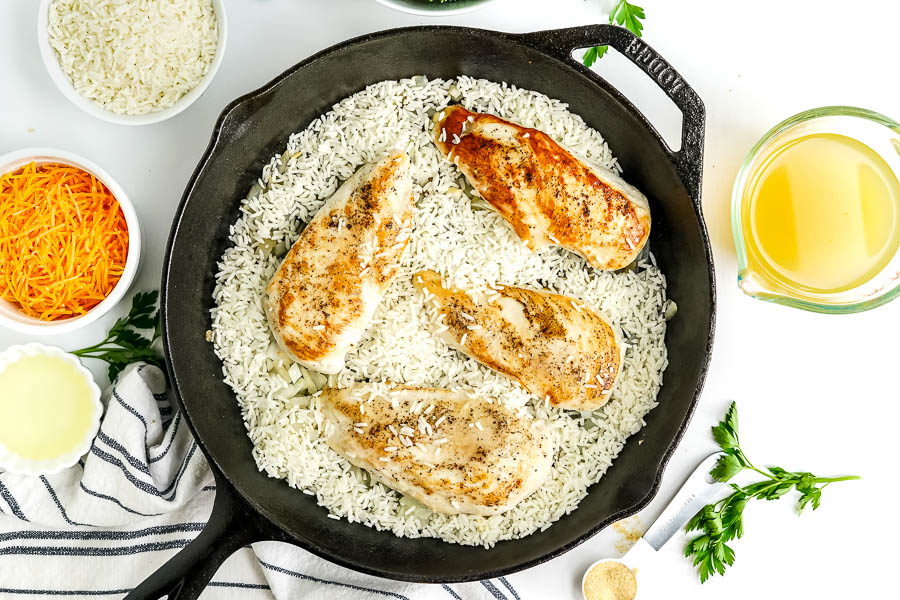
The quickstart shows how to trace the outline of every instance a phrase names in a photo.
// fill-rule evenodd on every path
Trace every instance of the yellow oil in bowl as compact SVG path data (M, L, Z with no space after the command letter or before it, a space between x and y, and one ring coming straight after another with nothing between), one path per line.
M740 263L739 284L749 295L822 312L848 312L872 307L893 296L900 275L896 254L900 245L900 183L896 174L900 161L900 136L883 124L867 121L865 126L852 122L862 117L818 114L777 127L751 154L736 183L734 214L735 238Z
M3 462L11 461L16 464L2 464L7 469L26 472L52 472L54 467L72 465L85 450L96 431L99 413L98 392L86 373L75 361L57 349L52 354L41 350L20 354L8 360L0 371L0 447L3 451ZM55 464L62 459L67 465Z

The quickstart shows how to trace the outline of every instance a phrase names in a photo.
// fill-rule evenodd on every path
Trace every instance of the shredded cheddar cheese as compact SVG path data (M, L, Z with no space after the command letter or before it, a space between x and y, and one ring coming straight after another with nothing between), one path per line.
M69 318L84 314L103 300L113 289L123 274L129 243L127 224L119 203L105 185L90 173L69 165L30 163L19 170L0 176L0 297L17 305L24 314L47 321Z

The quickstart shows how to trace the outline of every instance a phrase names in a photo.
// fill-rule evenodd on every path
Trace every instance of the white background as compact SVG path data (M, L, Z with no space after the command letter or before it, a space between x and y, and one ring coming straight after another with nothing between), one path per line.
M656 577L641 579L642 598L897 598L895 548L900 532L895 515L898 468L896 458L900 360L900 301L858 316L822 316L768 304L743 296L735 285L736 263L729 222L730 185L747 150L771 125L803 109L830 104L859 105L900 119L900 88L896 45L900 5L892 0L726 2L721 0L642 0L648 16L644 38L679 70L705 101L708 114L703 202L715 255L719 288L718 324L714 356L703 397L689 431L669 465L660 495L640 516L641 527L649 526L695 463L715 449L708 432L732 399L739 401L744 448L755 462L825 475L855 473L865 479L828 487L820 510L797 517L791 506L795 496L747 508L745 538L736 542L737 562L727 575L701 586L682 552L684 538L677 537L659 553ZM110 172L132 197L145 229L145 254L138 289L157 288L170 220L185 184L205 146L218 113L231 99L258 87L308 55L347 38L380 29L425 23L446 23L521 32L603 21L614 0L502 0L478 12L440 20L404 15L367 0L228 0L230 39L222 67L206 94L184 113L162 124L133 128L104 123L79 111L59 94L41 65L36 42L36 0L0 0L0 153L30 146L57 146L89 157ZM578 598L581 573L596 558L616 555L620 535L609 529L562 557L510 578L526 599ZM620 56L607 56L598 67L668 134L679 131L674 109ZM54 342L70 349L98 340L125 306L87 330ZM0 330L0 348L32 339Z

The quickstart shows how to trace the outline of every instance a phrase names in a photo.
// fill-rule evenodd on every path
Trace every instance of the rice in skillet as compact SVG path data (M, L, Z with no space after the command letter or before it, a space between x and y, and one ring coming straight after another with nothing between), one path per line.
M573 152L612 169L619 169L603 139L561 103L535 92L465 77L448 81L419 78L381 82L341 101L333 109L290 138L286 152L271 159L242 206L242 215L232 228L232 243L219 262L213 316L214 348L223 361L225 377L238 396L259 469L318 499L333 518L344 518L407 537L430 536L461 544L490 546L501 540L523 537L571 512L617 456L627 438L639 431L653 406L667 361L665 345L666 280L650 259L633 272L612 273L595 271L576 255L555 247L533 254L483 200L468 195L460 172L440 155L430 139L430 115L452 101L545 131ZM415 230L397 275L360 344L348 354L346 369L332 379L342 387L353 381L387 381L472 390L530 410L550 424L558 448L551 476L537 492L501 516L439 515L369 479L368 474L351 465L328 447L318 432L323 419L313 395L325 382L325 377L301 368L276 351L261 305L263 289L306 223L328 196L362 164L378 159L397 146L409 152L415 175ZM598 309L622 330L627 349L622 374L609 402L597 412L581 414L549 407L511 380L448 348L431 334L421 296L413 289L411 274L425 268L448 274L453 285L477 287L498 283L545 288L577 298Z

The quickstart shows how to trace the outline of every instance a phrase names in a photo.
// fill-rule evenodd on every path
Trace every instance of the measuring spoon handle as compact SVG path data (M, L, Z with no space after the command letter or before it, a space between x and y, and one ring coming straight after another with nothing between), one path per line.
M702 508L722 492L729 485L713 480L709 474L723 452L716 452L706 458L700 463L678 491L659 517L645 533L643 539L652 547L658 551Z

